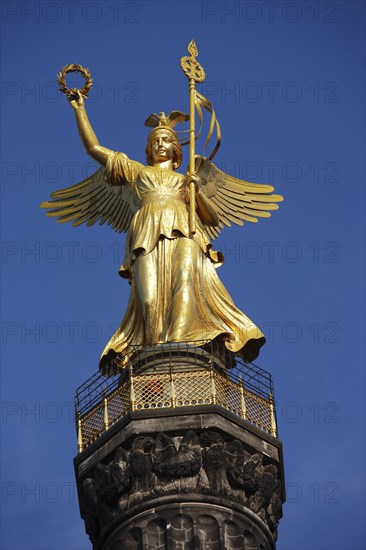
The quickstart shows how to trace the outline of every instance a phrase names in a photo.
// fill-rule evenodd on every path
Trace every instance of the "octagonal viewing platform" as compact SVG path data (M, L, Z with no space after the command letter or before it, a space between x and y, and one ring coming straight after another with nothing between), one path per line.
M119 420L131 411L138 411L158 409L176 409L180 407L191 407L216 405L247 421L267 433L277 437L273 384L270 374L253 363L245 363L240 355L231 353L221 344L214 341L202 343L191 342L159 344L131 350L127 356L123 357L123 365L121 369L122 359L116 359L111 365L110 374L106 376L98 372L77 389L75 399L76 420L79 453L85 449Z

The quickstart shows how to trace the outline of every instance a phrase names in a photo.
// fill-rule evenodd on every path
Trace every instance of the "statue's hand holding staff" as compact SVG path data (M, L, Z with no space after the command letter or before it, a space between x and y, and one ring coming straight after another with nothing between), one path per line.
M194 172L190 174L188 173L186 174L184 182L185 186L185 200L188 205L190 201L190 184L194 182L195 193L199 193L200 189L200 182L201 178L198 176L196 172Z
M196 172L192 172L194 173L188 174L186 175L185 182L187 187L189 188L189 185L192 181L194 184L196 193L200 191L200 183L201 179Z

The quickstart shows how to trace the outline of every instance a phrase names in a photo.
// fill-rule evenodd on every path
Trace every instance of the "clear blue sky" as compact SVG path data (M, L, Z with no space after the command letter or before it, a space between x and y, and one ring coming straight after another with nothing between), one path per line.
M85 550L90 548L75 496L72 460L77 448L71 408L75 388L97 370L99 354L123 316L129 287L116 273L123 256L124 237L113 233L109 227L75 228L48 220L38 204L53 190L78 182L93 169L79 139L71 109L55 84L55 75L66 63L80 63L91 70L95 83L86 107L101 144L143 161L147 131L142 122L153 112L188 109L187 83L178 63L191 38L195 38L208 79L201 90L213 103L222 126L223 144L215 160L220 167L247 179L272 184L286 199L270 220L225 231L218 242L228 258L219 273L238 307L263 328L268 340L257 363L274 375L279 432L284 445L288 502L280 525L278 550L360 550L364 548L364 424L365 412L364 350L365 22L365 3L361 1L227 2L56 2L2 2L2 337L2 550Z

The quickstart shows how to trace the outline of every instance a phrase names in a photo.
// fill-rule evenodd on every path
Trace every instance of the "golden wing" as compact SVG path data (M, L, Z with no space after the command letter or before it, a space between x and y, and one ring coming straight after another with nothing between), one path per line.
M216 238L225 225L230 227L232 222L238 225L243 225L244 221L257 223L259 218L267 218L271 216L270 211L276 210L280 207L276 203L283 200L282 195L272 194L274 188L270 185L260 184L248 182L244 180L237 179L221 171L209 160L202 156L196 156L196 171L201 180L201 189L214 204L217 210L220 220L219 226L215 227L204 227L211 240Z
M102 168L78 184L50 193L52 200L41 203L40 207L51 209L45 215L57 218L58 223L72 222L73 227L85 223L90 226L97 222L101 225L107 222L115 232L126 232L134 214L138 208L137 198L128 185L110 186L105 180L105 169Z

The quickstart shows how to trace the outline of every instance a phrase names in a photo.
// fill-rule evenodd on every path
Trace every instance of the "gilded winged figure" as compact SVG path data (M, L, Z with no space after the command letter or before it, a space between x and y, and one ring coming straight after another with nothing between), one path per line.
M73 227L85 223L90 226L97 222L109 224L114 231L127 233L124 259L119 274L130 282L130 296L126 312L120 326L103 351L100 363L101 371L107 373L116 360L123 366L125 358L133 347L168 342L203 342L220 338L228 350L240 352L246 361L255 360L265 340L261 330L243 313L237 308L215 271L223 263L223 254L212 250L212 242L224 227L269 217L283 197L272 194L273 186L252 183L236 179L222 172L209 160L202 156L196 156L194 180L195 186L195 234L189 231L189 202L186 177L178 172L182 159L182 148L174 126L190 118L177 110L170 114L150 115L145 124L151 127L146 148L146 165L131 159L124 153L113 151L100 145L88 119L82 94L78 93L69 101L75 113L80 136L87 153L101 165L100 169L80 183L52 193L51 200L40 205L48 209L47 216L55 217L59 223L72 222Z

